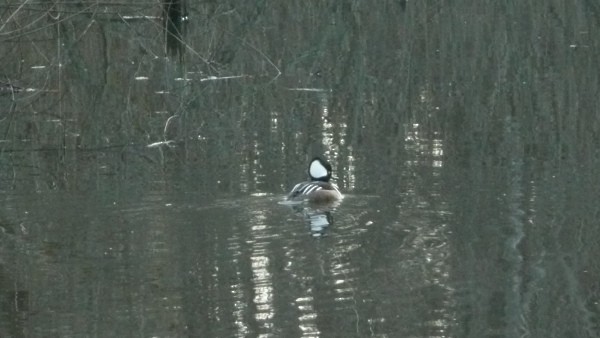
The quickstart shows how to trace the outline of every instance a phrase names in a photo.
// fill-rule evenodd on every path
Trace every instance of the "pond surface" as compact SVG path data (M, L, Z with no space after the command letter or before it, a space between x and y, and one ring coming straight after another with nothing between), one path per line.
M66 3L13 2L0 13L0 282L0 337L600 337L600 170L600 70L599 9L588 0L567 5L552 2L482 1L475 3L418 1L340 2L180 2L156 3ZM308 160L318 155L332 162L334 179L346 197L336 206L280 204L294 184L306 180Z
M453 322L453 288L449 283L447 229L443 209L404 210L401 206L389 208L381 196L349 195L334 209L322 209L309 205L280 205L284 194L257 194L253 196L208 198L202 193L182 190L168 191L149 191L132 194L46 193L32 201L30 196L11 196L6 202L15 221L4 226L6 258L3 285L12 291L5 291L4 322L6 335L51 336L220 336L362 336L384 332L409 333L415 330L433 335L443 334Z
M528 326L536 327L556 316L564 316L563 307L596 315L598 297L593 293L597 285L591 260L597 243L580 232L586 225L576 211L549 210L564 201L559 191L568 189L555 177L549 177L550 182L524 181L520 178L485 173L487 179L466 184L444 183L437 177L441 168L402 169L408 188L396 195L348 194L335 208L320 208L309 205L281 205L285 193L215 194L185 190L185 182L157 181L137 189L129 182L121 182L122 191L15 193L5 195L2 228L2 336L77 336L212 337L423 336L432 337L513 334ZM594 329L591 319L579 318L572 328ZM562 225L575 227L572 235ZM458 183L466 179L456 174Z

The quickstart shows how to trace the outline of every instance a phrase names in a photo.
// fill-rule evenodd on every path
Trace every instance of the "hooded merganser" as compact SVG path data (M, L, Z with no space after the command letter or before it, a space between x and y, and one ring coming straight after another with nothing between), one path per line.
M311 161L308 168L308 173L311 181L308 181L296 184L287 197L288 200L306 200L317 203L325 203L337 201L342 199L342 195L335 184L329 182L332 174L332 168L330 164L324 160L318 157L314 157Z

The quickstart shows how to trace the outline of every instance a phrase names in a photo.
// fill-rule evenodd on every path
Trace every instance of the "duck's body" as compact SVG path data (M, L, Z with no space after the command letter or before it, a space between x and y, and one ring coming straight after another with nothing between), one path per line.
M298 183L292 190L288 196L288 200L308 200L314 202L330 202L342 199L342 196L336 185L328 182L316 181L308 181L306 182Z
M332 169L330 164L318 157L316 157L310 162L309 166L308 173L311 180L296 184L289 194L287 199L296 201L305 200L316 203L325 203L334 202L342 199L343 197L336 185L330 182Z

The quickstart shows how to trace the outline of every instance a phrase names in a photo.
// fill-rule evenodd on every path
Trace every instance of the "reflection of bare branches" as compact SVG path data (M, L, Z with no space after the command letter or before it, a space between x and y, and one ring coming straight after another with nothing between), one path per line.
M181 113L177 112L166 120L165 125L163 131L163 141L155 142L146 146L149 148L153 148L158 147L164 145L171 147L175 147L177 141L181 140L182 136L182 123Z
M181 117L179 113L175 113L175 114L167 119L163 132L163 137L165 141L174 141L180 137L181 127Z
M0 32L3 31L4 28L12 19L29 1L30 0L26 0L7 18L2 26L0 26Z
M30 1L25 1L22 5L18 7L4 23L0 28L0 36L9 36L13 39L32 34L36 32L46 30L55 24L69 20L82 14L96 13L97 3L94 3L80 10L74 11L63 10L59 11L54 9L55 5L53 5L50 9L42 8L38 9L29 5L25 10L29 12L42 12L44 13L33 20L31 20L24 25L17 23L18 29L3 32L4 28L13 18L17 12L21 11L24 5ZM36 23L46 18L47 15L55 22L33 29L25 30L31 27ZM61 16L61 14L68 14L70 15ZM56 15L52 15L51 13L57 13ZM94 8L93 12L89 11Z
M269 57L268 57L261 51L249 43L245 41L242 41L243 44L249 47L254 50L262 56L268 63L274 67L277 72L277 75L269 82L272 82L276 80L282 73L278 67L271 61Z

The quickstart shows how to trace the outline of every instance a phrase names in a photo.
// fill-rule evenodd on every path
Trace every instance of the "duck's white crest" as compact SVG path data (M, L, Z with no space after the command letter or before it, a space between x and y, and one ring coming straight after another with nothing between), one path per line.
M327 170L319 160L313 160L310 165L309 170L310 177L315 179L322 178L328 176L328 172Z

